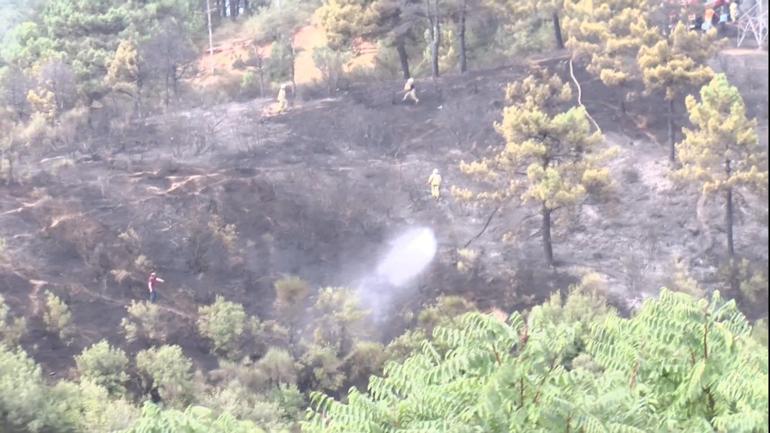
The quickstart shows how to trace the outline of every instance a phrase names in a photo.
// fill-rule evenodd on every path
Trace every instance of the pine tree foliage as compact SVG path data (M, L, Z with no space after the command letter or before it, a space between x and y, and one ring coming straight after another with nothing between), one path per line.
M59 60L71 66L76 74L79 95L88 99L98 99L106 93L104 77L121 41L132 39L139 45L158 31L158 24L167 19L174 19L185 24L184 31L202 28L204 15L200 3L196 0L151 0L139 2L128 2L121 0L48 0L41 7L38 14L31 20L23 22L13 29L9 37L11 42L3 54L4 60L27 69L52 60Z
M676 100L690 88L701 86L713 77L713 71L704 63L712 56L719 45L715 40L715 31L704 34L688 30L683 23L679 22L668 37L651 46L642 46L638 54L637 60L642 72L643 81L647 92L662 91L668 104L667 110L669 157L670 162L676 161L674 130L673 124Z
M507 100L512 104L504 109L502 121L495 124L495 128L505 141L504 147L493 157L470 163L462 162L460 168L464 173L485 183L486 191L474 193L465 188L452 187L454 196L471 201L503 201L517 197L522 203L534 203L540 212L543 226L541 232L547 263L552 264L550 221L552 212L560 208L579 204L590 192L601 192L610 182L609 171L600 165L612 153L598 149L602 140L601 133L593 131L584 107L572 107L563 112L561 108L572 98L571 88L556 75L550 76L543 71L537 70L522 81L509 84L506 93Z
M767 152L759 142L756 119L747 119L746 108L738 89L731 85L724 74L718 74L700 92L700 102L691 95L686 98L686 105L694 128L683 128L685 139L676 145L682 167L675 173L677 177L695 184L701 188L702 193L723 195L725 202L725 228L728 235L728 252L733 255L732 225L734 208L733 194L738 194L741 189L752 189L756 191L766 191L768 183Z
M555 40L555 46L559 49L564 48L564 43L560 19L563 14L565 6L565 0L524 0L516 1L504 2L512 11L516 15L524 17L538 16L542 19L550 19L552 22Z
M650 90L664 90L666 100L672 100L689 87L702 85L713 76L713 72L705 63L715 52L718 45L712 32L704 34L688 30L681 21L673 30L668 39L663 39L651 46L642 46L639 52L638 61L641 68L645 86Z
M125 40L120 42L114 56L107 69L106 82L114 91L127 94L132 96L136 95L139 89L139 82L140 78L139 65L140 61L138 51L134 42L130 40Z
M352 0L326 0L320 8L315 13L324 29L328 40L328 46L333 49L339 49L348 47L352 44L354 39L363 35L369 33L366 13L367 5L372 1Z
M751 327L732 302L725 302L717 292L710 300L699 300L662 289L658 298L648 300L636 316L626 320L609 311L590 320L590 328L567 314L553 314L569 305L537 308L526 318L514 312L505 323L479 313L467 313L456 327L438 327L407 360L387 364L382 377L371 377L367 394L351 389L344 404L319 393L312 396L313 409L303 427L308 433L379 432L587 432L646 432L650 431L693 432L767 432L767 353L750 337ZM576 356L576 342L586 343Z
M650 27L646 16L649 6L647 1L612 0L595 3L589 0L567 0L565 4L565 28L569 36L566 45L572 52L574 58L587 64L587 70L599 78L606 85L623 89L621 107L625 112L625 102L629 99L628 88L631 82L641 77L641 72L635 59L641 47L653 45L659 38L655 29Z

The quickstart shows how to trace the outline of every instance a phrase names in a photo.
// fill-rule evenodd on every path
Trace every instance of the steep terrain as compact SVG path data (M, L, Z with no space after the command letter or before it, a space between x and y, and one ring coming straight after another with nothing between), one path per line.
M487 206L470 207L457 202L447 193L450 186L468 182L458 170L459 161L477 159L501 141L491 125L500 118L505 84L526 74L526 66L515 66L419 82L420 105L397 104L401 83L388 82L353 86L333 98L297 102L293 109L282 115L268 115L271 100L256 100L147 118L125 135L98 137L82 146L87 151L26 161L30 175L21 185L5 186L0 203L0 235L7 240L0 286L15 314L29 316L31 331L24 343L47 370L65 373L72 363L71 355L104 337L125 347L118 325L130 300L146 298L145 277L154 268L165 279L159 303L175 322L169 341L181 344L202 368L210 368L214 360L194 333L196 307L212 302L217 293L243 304L249 312L265 319L273 301L272 283L283 274L300 275L315 286L354 285L371 272L392 237L412 226L433 228L440 246L437 258L395 307L409 309L440 293L464 294L484 308L521 309L568 285L589 270L605 276L608 293L623 306L669 282L673 263L683 260L706 289L721 288L717 268L724 251L719 203L699 203L695 192L672 183L667 176L665 123L655 97L645 97L633 105L628 116L620 116L615 94L578 70L585 105L603 128L607 146L618 146L619 155L611 164L616 186L611 197L586 203L579 212L558 213L553 237L558 268L548 271L543 265L537 218L528 206L509 205L496 212ZM767 203L748 196L736 233L736 250L753 261L767 261ZM80 333L67 348L42 331L39 313L44 291L52 290L70 304ZM457 249L467 246L480 252L480 269L469 275L457 271ZM444 177L444 197L437 203L430 199L426 180L434 166ZM759 115L764 138L767 130L767 101L757 102L745 85L753 115ZM558 55L543 63L568 78L566 62ZM230 223L236 228L236 237L228 236Z

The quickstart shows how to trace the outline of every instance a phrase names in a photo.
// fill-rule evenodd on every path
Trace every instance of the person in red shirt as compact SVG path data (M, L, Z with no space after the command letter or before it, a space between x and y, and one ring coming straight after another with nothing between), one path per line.
M152 272L149 277L148 282L148 288L150 295L150 303L154 303L157 299L156 283L162 283L165 281L158 277L155 272Z

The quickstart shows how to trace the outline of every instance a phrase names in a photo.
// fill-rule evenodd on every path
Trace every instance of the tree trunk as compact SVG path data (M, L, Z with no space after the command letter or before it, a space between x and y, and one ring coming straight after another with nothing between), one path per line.
M207 12L207 25L208 29L209 49L209 53L210 71L213 75L214 70L213 53L213 40L211 12L210 0L206 0ZM218 7L217 5L217 10L219 10Z
M264 78L264 69L262 65L260 60L260 65L258 70L259 72L260 95L260 97L264 97L264 85L265 87Z
M169 80L171 72L173 71L167 70L166 69L166 73L164 75L164 84L165 88L164 97L164 104L167 109L169 105L170 93L170 84Z
M541 211L542 221L542 239L544 251L546 262L549 267L552 267L554 263L553 258L552 244L551 235L551 210L549 209L543 204Z
M435 80L439 75L439 66L438 62L439 58L440 34L440 18L438 8L437 0L433 1L435 2L426 1L426 15L429 22L428 31L429 29L431 56L431 68L432 76Z
M292 84L292 89L293 93L296 89L295 74L295 68L296 54L292 39L291 41L290 39L291 60L290 58L290 76Z
M554 11L552 14L552 21L553 25L557 49L564 49L564 43L562 35L560 23L558 15L558 12Z
M673 98L668 101L667 114L667 137L669 149L669 161L673 164L676 160L676 152L674 140L674 128L673 124L674 110L674 102Z
M181 78L179 74L177 65L172 65L171 70L172 71L171 75L172 83L172 87L174 96L178 101L178 82L180 78Z
M236 19L239 14L239 0L229 0L229 8L230 16L232 20L236 20Z
M434 18L432 29L431 58L432 78L438 78L440 74L439 67L439 49L441 36L440 33L440 24L438 14L438 12Z
M733 227L733 212L734 214L733 203L732 188L728 187L726 191L726 201L725 224L726 233L727 239L727 243L728 255L731 261L733 261L735 254L734 250Z
M466 43L466 1L464 0L462 3L462 7L460 12L458 38L459 36L459 54L460 72L464 74L467 70Z
M250 15L249 2L249 0L243 0L243 6L244 14L246 15Z
M403 37L399 37L396 41L396 48L399 58L404 79L410 78L410 73L409 66L408 57L404 42Z

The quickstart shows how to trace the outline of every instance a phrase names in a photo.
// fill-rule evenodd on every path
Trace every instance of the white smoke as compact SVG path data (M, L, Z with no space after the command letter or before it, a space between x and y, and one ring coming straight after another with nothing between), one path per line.
M372 272L363 278L357 286L361 301L371 312L376 319L384 319L396 298L407 293L412 288L409 284L421 273L425 270L435 257L437 250L437 242L432 229L421 227L409 229L397 237L390 243L390 247Z

